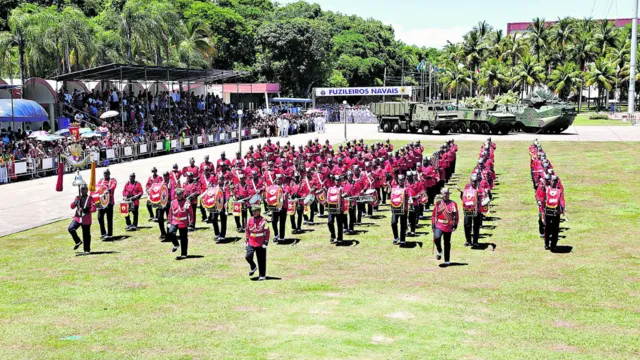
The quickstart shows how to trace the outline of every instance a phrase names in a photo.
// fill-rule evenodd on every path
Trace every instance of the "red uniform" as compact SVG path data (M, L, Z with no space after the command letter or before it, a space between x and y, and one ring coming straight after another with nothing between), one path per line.
M200 172L203 173L206 168L210 169L212 173L215 172L215 167L214 163L207 161L200 163Z
M168 221L170 225L176 225L179 229L183 229L188 227L190 222L191 213L190 204L184 199L180 200L174 199L171 203L167 216Z
M154 183L159 183L163 182L163 180L162 176L156 175L155 176L150 176L145 186L146 191L150 191L149 190Z
M141 185L140 183L136 181L135 183L127 182L124 187L123 192L123 197L128 198L136 197L143 194L143 190ZM139 206L139 196L137 199L133 201L134 206Z
M434 207L432 214L432 225L435 225L435 227L445 232L451 232L457 227L459 218L458 210L457 205L454 201L450 200L446 201L441 199Z
M183 170L183 174L186 174L187 172L191 172L195 178L199 177L200 172L198 167L194 165L195 166L189 166L184 168Z
M110 199L109 204L112 205L115 203L115 190L117 186L117 182L115 179L111 178L110 180L100 179L98 183L97 182L97 186L104 186L108 188L110 193Z
M245 166L245 162L241 157L240 159L236 158L231 162L231 164L234 168L236 165L236 164L240 164L241 167L243 167Z
M79 211L76 211L75 215L73 219L75 221L82 225L92 225L92 213L96 211L95 204L91 197L92 196L87 195L81 203L77 205L79 201L78 195L71 204L71 209L76 209L79 205L84 211L84 215L81 217L79 217Z
M231 162L227 159L218 159L216 165L217 169L219 170L221 169L223 164L228 165L226 166L231 167Z
M270 237L270 231L267 220L261 216L257 217L258 218L252 216L248 219L247 224L246 231L247 245L254 247L260 247L264 245L266 241L268 241Z

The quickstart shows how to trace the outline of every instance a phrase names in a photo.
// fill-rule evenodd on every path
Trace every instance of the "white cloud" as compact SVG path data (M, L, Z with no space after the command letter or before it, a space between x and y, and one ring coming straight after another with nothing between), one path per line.
M405 29L399 25L392 25L395 31L396 37L406 43L412 45L430 47L440 48L447 44L447 40L453 43L459 42L462 40L464 35L472 29L470 26L466 27L462 26L447 28L425 28Z

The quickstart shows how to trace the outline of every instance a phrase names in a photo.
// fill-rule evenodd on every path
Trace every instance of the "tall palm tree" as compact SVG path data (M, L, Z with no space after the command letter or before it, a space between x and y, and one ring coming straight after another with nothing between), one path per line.
M26 59L27 47L30 39L34 38L33 33L33 27L30 26L33 14L29 5L21 5L12 10L8 19L9 31L0 33L0 42L8 46L16 46L18 50L18 65L22 82L23 84L27 76L26 73Z
M469 70L464 67L456 63L449 63L446 68L445 74L440 78L445 90L446 90L450 93L455 90L456 98L456 107L459 103L459 92L460 88L464 89L468 87L469 84L471 84L471 79Z
M590 65L585 77L585 84L588 86L596 85L598 89L598 106L599 108L602 104L601 98L605 100L605 106L611 90L616 80L616 75L614 67L608 60L603 57L599 57L595 62Z
M186 35L179 45L179 52L181 60L189 67L196 65L201 67L205 67L210 64L211 59L215 53L215 48L211 39L210 34L206 26L200 20L193 20L186 25Z
M559 18L557 23L551 28L551 32L550 39L554 46L554 52L559 55L555 58L559 61L556 62L561 65L566 61L567 57L567 49L569 44L573 41L574 35L574 21L570 18L566 17L564 18Z
M543 52L546 48L548 44L550 34L543 18L538 17L532 20L534 21L529 25L528 30L531 31L527 34L532 45L534 53L537 57L537 62L540 63L541 59L540 59Z
M491 32L492 28L492 26L487 23L488 22L484 20L479 22L478 23L473 29L474 30L480 35L481 39L485 39Z
M104 17L105 27L117 29L122 40L122 46L126 52L124 58L130 63L135 63L137 59L137 52L143 53L153 40L154 36L161 33L159 25L155 16L151 16L145 10L145 3L141 0L133 0L126 3L123 7L121 12L119 13L112 8L108 9Z
M593 60L594 54L594 46L591 40L591 33L586 31L584 26L581 26L578 34L569 48L569 56L576 64L578 66L578 70L584 74L587 69L587 64ZM582 102L582 97L584 81L580 83L578 108L578 112L580 111Z
M563 100L567 100L572 91L577 85L581 83L580 71L577 70L577 67L574 63L568 62L553 70L548 79L549 80L547 85Z
M479 31L475 30L472 30L464 36L463 45L464 53L466 62L470 69L471 73L470 96L475 96L473 89L473 82L474 75L480 64L484 58L485 46Z
M504 33L502 29L498 29L498 30L491 32L489 36L487 36L485 41L488 55L489 56L497 58L503 53L504 47L506 43Z
M12 44L12 36L8 36L5 38L4 34L0 34L0 75L7 74L12 83L14 71L14 62L13 58L15 53L15 48ZM11 35L8 32L7 35Z
M605 20L600 23L595 32L594 39L597 51L599 56L604 56L609 48L616 48L618 44L617 28L614 25L612 21Z
M495 98L495 89L497 88L499 92L501 88L505 85L507 81L507 77L505 74L505 70L502 64L495 58L488 58L482 65L482 71L479 77L479 81L478 82L480 86L483 86L488 88L491 99Z
M542 66L529 56L526 56L521 59L521 63L516 67L514 79L514 88L520 87L521 97L522 99L525 89L531 93L536 84L538 84L542 82L544 78L544 70Z

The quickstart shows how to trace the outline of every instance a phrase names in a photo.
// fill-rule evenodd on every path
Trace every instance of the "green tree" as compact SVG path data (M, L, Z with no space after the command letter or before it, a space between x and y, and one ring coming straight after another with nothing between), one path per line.
M526 89L531 93L536 85L542 82L544 78L544 70L542 66L529 56L526 56L521 59L521 63L515 68L514 88L520 87L521 98L522 97Z
M600 57L593 63L591 63L585 76L585 84L588 86L596 86L598 89L598 96L597 103L599 108L607 103L609 93L612 89L616 81L616 76L615 69L611 63L607 59Z
M532 23L529 25L528 30L530 31L527 35L531 43L533 51L537 58L537 62L540 63L542 54L547 47L549 39L550 34L543 18L538 17L533 19Z
M616 48L618 45L617 29L615 27L613 22L605 20L600 22L598 27L597 27L593 38L594 40L596 51L598 52L598 56L604 56L609 48Z
M209 34L208 29L200 20L192 20L186 26L186 35L179 45L179 51L180 61L188 67L196 66L201 67L208 67L215 53L215 48Z
M18 66L22 83L24 83L27 76L26 73L26 57L27 47L31 39L35 38L34 29L31 25L33 14L37 11L37 7L28 4L26 5L21 5L11 11L8 19L9 31L0 33L0 44L4 44L5 47L9 47L13 46L17 47L18 59Z
M586 64L592 61L594 54L593 47L594 49L593 43L591 40L591 33L586 31L587 27L582 22L579 28L579 32L569 48L569 57L575 62L578 67L578 71L583 72L586 70ZM578 107L578 112L581 109L584 80L580 84Z
M557 23L550 30L550 41L554 46L553 52L557 56L554 56L555 63L562 65L566 61L568 56L567 52L568 46L572 43L574 36L574 21L567 17L563 18L559 18Z
M491 99L495 98L495 91L497 88L499 92L504 85L506 85L508 77L505 75L505 71L504 67L498 60L494 58L490 58L483 63L481 67L481 72L479 75L479 85L484 87L488 89Z
M472 30L464 36L463 45L465 60L471 71L470 96L475 96L473 89L474 75L480 64L484 58L485 45L482 38L480 32L476 30Z
M456 63L448 63L444 75L440 79L443 85L445 90L451 95L452 91L454 91L456 96L456 107L459 103L459 90L468 88L471 83L471 75L470 71L463 66L460 66Z
M577 66L573 63L569 62L553 70L548 79L548 85L554 92L557 95L563 100L567 100L572 91L581 83L581 73L577 70Z

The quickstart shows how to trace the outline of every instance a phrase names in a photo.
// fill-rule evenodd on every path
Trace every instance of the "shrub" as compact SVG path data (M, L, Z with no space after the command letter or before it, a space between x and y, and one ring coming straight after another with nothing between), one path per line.
M589 114L589 120L609 120L609 116L605 114L591 113L593 114Z

